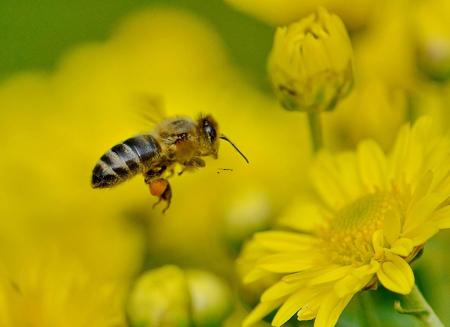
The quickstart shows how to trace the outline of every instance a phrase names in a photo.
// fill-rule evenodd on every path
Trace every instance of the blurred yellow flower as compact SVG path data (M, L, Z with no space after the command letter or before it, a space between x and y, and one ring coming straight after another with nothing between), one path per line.
M363 79L356 84L351 94L339 104L335 110L323 118L326 144L333 149L346 149L355 147L359 141L367 138L371 138L380 143L383 149L389 149L392 145L400 128L407 120L409 112L409 106L408 95L403 89L391 87L385 82L379 79Z
M2 262L0 278L0 326L22 326L39 327L46 326L53 327L60 326L77 327L84 326L117 327L126 325L121 300L124 290L123 286L96 278L82 264L55 250L41 248L37 249L30 249L22 254L21 259L15 258L16 263L6 268Z
M290 0L224 0L238 9L253 15L275 26L289 24L314 11L319 6L323 6L338 14L351 29L357 29L366 25L369 20L373 7L379 2L372 0L306 0L304 1Z
M447 80L450 76L450 2L446 0L431 0L429 1L413 1L412 4L414 28L413 28L416 51L418 58L418 63L421 69L434 79L441 80Z
M339 17L328 13L322 6L317 12L287 26L278 28L275 35L273 47L269 58L268 67L270 77L276 94L284 108L288 110L298 110L310 112L318 112L333 109L338 100L346 96L349 92L353 83L353 65L351 44L346 29Z
M190 322L189 309L190 296L184 273L181 269L175 266L166 266L161 268L150 271L139 277L130 294L128 305L128 311L130 319L133 325L137 326L156 327L160 326L175 327L189 326Z
M209 327L222 326L222 323L231 311L232 305L232 298L231 291L228 286L223 280L211 273L203 270L186 270L186 277L191 298L191 308L192 320L197 327Z
M200 327L207 327L220 326L222 322L230 312L232 299L230 289L220 278L206 271L200 270L183 270L175 266L170 265L148 271L138 278L130 294L128 305L128 312L133 326L152 327L178 327L194 325Z
M354 35L352 39L352 43L354 51L355 65L357 73L356 80L373 79L379 79L391 86L398 88L411 89L414 85L417 77L416 71L417 71L415 58L412 44L410 24L410 17L406 14L411 11L409 5L410 1L406 0L401 0L397 1L382 1L374 10L373 18L366 30Z
M272 326L281 326L296 313L299 320L315 319L315 326L334 326L349 301L359 291L376 286L378 282L391 291L402 294L410 293L414 284L414 275L409 264L429 239L441 229L450 228L450 139L439 137L428 118L422 118L412 127L402 127L392 151L387 156L374 141L362 142L355 153L349 152L334 156L322 151L313 167L312 181L318 195L318 200L298 206L296 219L286 219L280 223L297 231L272 231L257 233L252 241L259 248L257 256L253 256L253 269L245 276L248 282L277 274L278 280L262 294L260 303L247 318L244 325L249 326L277 308L279 308L272 322ZM251 251L244 256L252 256Z

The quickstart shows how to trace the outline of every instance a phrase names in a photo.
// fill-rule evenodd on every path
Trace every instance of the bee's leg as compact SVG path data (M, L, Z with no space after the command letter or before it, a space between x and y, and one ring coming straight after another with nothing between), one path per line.
M161 199L167 202L167 204L165 208L162 210L163 214L167 211L171 204L172 194L172 192L170 184L168 182L166 190L164 192L161 196L160 199Z
M148 183L150 192L153 195L158 197L159 198L157 202L153 205L153 208L157 205L162 201L166 201L167 205L165 209L163 209L163 214L169 207L171 202L172 194L171 187L167 179L161 178L157 178L152 180Z
M166 165L161 165L161 166L147 170L148 171L144 172L144 180L146 184L150 184L152 181L153 180L159 177L166 171L167 167Z
M168 176L167 174L166 178L170 178L173 177L174 173L175 175L175 168L176 167L172 166L169 171Z
M188 170L192 170L198 168L205 167L206 165L204 160L198 157L194 157L190 159L190 160L183 163L184 167L183 170L178 173L179 176L183 174L184 172Z

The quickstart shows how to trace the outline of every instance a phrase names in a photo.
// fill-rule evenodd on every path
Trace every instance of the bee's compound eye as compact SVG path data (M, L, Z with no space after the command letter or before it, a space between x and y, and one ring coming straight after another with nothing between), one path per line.
M211 143L214 143L217 137L217 135L216 131L212 125L207 121L205 119L204 126L204 131L208 138Z

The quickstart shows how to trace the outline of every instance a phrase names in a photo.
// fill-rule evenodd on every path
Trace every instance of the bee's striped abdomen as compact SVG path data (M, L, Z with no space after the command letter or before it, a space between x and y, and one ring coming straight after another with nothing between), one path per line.
M93 188L105 188L114 186L136 175L137 173L142 172L143 168L149 166L149 162L160 153L160 146L152 135L139 135L116 145L103 155L97 163L93 170L92 179L91 183Z

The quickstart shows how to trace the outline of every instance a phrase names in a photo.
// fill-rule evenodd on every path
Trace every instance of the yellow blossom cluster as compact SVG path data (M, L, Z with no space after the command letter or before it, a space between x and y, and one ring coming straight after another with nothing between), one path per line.
M450 7L447 0L410 1L336 0L226 0L229 12L236 8L274 26L272 50L254 55L267 59L267 88L261 88L237 64L213 23L178 8L155 8L138 11L122 21L105 41L76 46L62 57L53 72L22 72L0 82L0 133L3 138L0 177L0 326L13 327L82 326L179 327L294 326L300 321L313 320L316 327L331 327L342 322L352 324L356 318L347 315L360 310L360 293L381 288L400 296L396 311L415 315L430 326L439 326L438 315L446 323L450 321L445 305L448 295L448 234L439 231L450 227L450 32ZM206 158L206 167L170 179L173 195L170 209L163 215L140 175L107 191L89 187L93 166L104 152L129 137L150 132L163 117L186 116L196 118L201 114L212 114L223 131L251 161L247 166L228 144L221 143L218 160ZM368 315L379 315L395 327L414 321L396 316L386 291L380 295ZM425 306L420 313L412 311L404 301L417 292L416 280L438 313ZM149 123L141 115L157 120Z

